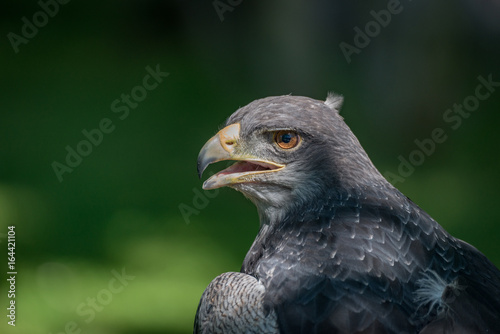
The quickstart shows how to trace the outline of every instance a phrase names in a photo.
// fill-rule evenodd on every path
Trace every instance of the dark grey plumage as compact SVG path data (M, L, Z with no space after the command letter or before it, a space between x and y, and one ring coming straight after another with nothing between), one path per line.
M260 230L242 265L241 274L227 273L215 279L203 294L195 321L195 333L210 333L249 332L261 325L260 333L500 333L500 272L486 257L473 247L451 236L425 212L386 181L373 165L356 138L338 113L343 99L331 94L325 102L303 97L285 96L271 97L255 101L235 112L225 123L237 134L219 138L225 150L209 156L214 144L204 147L199 157L198 168L201 173L209 163L221 160L240 160L238 167L231 167L206 181L205 188L212 188L227 185L241 192L256 204L261 222ZM296 148L282 150L276 144L276 133L282 129L297 134L301 141ZM251 170L252 159L258 159L259 172L241 176L234 173ZM241 302L251 311L241 312ZM220 314L237 310L229 317Z

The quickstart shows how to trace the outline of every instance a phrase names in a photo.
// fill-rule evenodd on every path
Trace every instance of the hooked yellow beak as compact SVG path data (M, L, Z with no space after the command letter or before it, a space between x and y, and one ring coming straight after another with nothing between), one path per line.
M240 123L234 123L222 129L205 144L199 153L197 167L200 179L203 172L209 164L221 161L230 160L234 160L238 162L214 175L204 182L203 189L207 190L235 184L254 181L256 176L259 174L277 171L283 168L284 165L261 159L252 155L237 153L240 141Z

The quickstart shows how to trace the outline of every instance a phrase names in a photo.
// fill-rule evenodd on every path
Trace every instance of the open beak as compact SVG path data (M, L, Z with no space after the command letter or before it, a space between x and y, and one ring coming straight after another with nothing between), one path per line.
M214 175L204 182L203 189L207 190L242 183L255 181L257 176L264 173L274 172L284 168L284 165L278 164L274 162L263 160L251 155L235 153L237 149L240 139L240 124L236 123L226 127L221 130L205 144L199 153L197 167L200 179L203 172L209 164L221 161L230 160L238 161L236 163Z

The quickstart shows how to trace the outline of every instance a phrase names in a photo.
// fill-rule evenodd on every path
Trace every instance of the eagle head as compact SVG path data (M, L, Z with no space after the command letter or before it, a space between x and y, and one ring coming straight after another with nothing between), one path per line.
M339 95L329 94L325 102L301 96L283 96L269 97L257 100L239 109L228 118L224 127L203 146L198 157L198 173L200 177L208 165L215 162L231 160L235 163L206 180L203 185L204 190L228 186L241 192L257 205L262 223L279 220L294 207L317 204L333 189L352 189L366 183L386 182L373 165L355 136L345 123L339 113L343 100Z

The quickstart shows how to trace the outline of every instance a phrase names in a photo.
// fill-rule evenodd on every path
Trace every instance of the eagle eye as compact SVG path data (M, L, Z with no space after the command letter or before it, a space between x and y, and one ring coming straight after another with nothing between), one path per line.
M299 144L300 140L300 138L298 134L292 131L288 130L280 130L282 131L277 131L274 136L274 140L279 147L283 149L291 149L295 147Z

